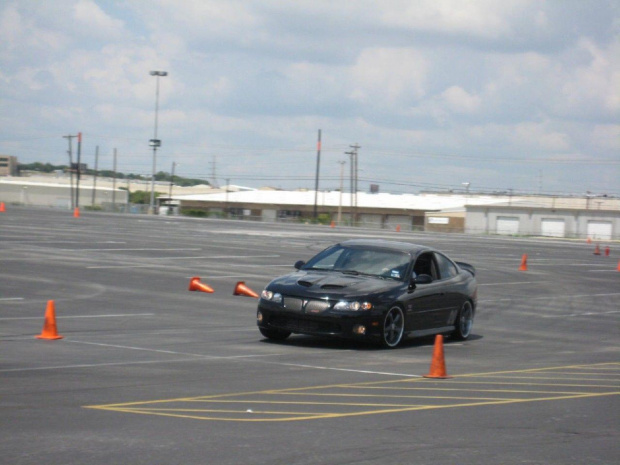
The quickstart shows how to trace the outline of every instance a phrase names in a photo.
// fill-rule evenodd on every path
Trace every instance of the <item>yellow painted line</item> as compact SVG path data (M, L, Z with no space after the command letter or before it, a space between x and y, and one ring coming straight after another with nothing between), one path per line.
M235 410L229 409L177 409L171 408L169 409L137 409L131 411L140 412L148 412L153 413L162 412L181 413L185 412L196 413L222 413L240 415L253 415L260 414L273 416L278 415L283 416L298 415L315 416L332 414L332 412L314 412L282 411L275 411L251 409L252 410L243 410L239 409Z
M488 378L501 379L520 379L525 380L529 379L534 380L547 380L570 381L577 381L575 380L583 381L585 377L578 377L574 378L566 377L544 376L534 376L536 377L528 376L518 376L496 375L492 375ZM607 378L608 379L601 380L607 382L612 381L616 381L620 383L620 377L616 380ZM482 379L486 378L486 376L481 376ZM597 381L596 379L592 381Z
M543 394L566 394L570 395L575 394L590 394L590 392L566 391L544 390L546 391L538 390L522 390L500 389L477 389L453 388L423 387L359 387L351 384L347 389L374 390L392 390L397 391L401 390L408 391L440 391L479 392L519 394L520 393Z
M597 384L578 384L556 383L548 383L526 382L522 382L478 381L457 381L458 384L470 385L474 384L491 385L507 385L511 386L515 385L520 386L552 386L565 387L588 388L613 389L618 388L618 385L610 384L605 385Z
M108 410L130 413L165 416L202 420L217 421L258 422L270 422L297 421L315 419L339 418L371 415L393 413L402 413L412 411L452 408L474 407L479 406L502 405L517 403L535 402L598 397L612 395L620 395L620 392L592 394L569 396L540 398L534 399L504 400L444 405L437 405L415 406L403 408L398 408L374 410L345 413L304 413L300 415L286 418L236 418L206 417L195 415L177 414L145 410L109 409Z
M389 398L412 399L458 399L481 400L497 400L497 397L483 398L485 397L470 397L448 396L422 396L400 395L395 395L351 394L323 393L289 393L283 392L278 395L303 396L332 397L344 397L363 398L367 397L376 398Z
M458 375L454 376L455 378L466 377L475 377L480 376L497 374L516 373L523 373L544 371L559 370L563 369L586 368L590 369L598 367L613 366L620 368L620 362L604 362L606 363L590 364L586 364L565 366L553 367L537 368L517 370L509 370L493 372L487 372Z
M550 380L562 381L568 378L553 378L505 376L509 374L546 374L561 375L556 370L574 370L582 368L586 370L620 368L620 363L603 363L590 365L580 365L487 373L456 376L449 380L415 379L408 378L397 380L337 384L219 394L196 397L145 401L83 407L92 409L203 420L256 422L267 421L295 421L325 418L337 418L435 409L498 405L532 402L551 401L620 395L618 385L594 384L543 383L536 380ZM290 401L280 399L288 396L333 399L417 399L439 402L450 400L467 401L471 402L425 404L399 403L312 401L308 400ZM351 412L310 412L261 410L261 406L274 406L278 405L315 407L326 409L339 407L356 409ZM251 405L255 407L249 410L222 408L190 408L181 405L175 408L174 403L221 405ZM452 392L493 393L498 397L431 395L435 391ZM488 386L526 386L530 387L547 386L556 387L564 390L493 389ZM494 381L493 378L504 379L531 379L531 382ZM484 385L487 389L466 388L465 385ZM429 395L411 395L412 391L428 391ZM565 391L573 387L590 392ZM607 392L591 392L602 389L612 390ZM524 394L528 397L515 397L514 394ZM542 393L545 397L531 397ZM569 377L579 374L571 372ZM476 375L480 381L473 380ZM603 380L592 380L597 383ZM399 390L404 394L396 394Z
M251 404L255 405L262 404L268 404L275 405L279 404L290 405L322 405L345 406L353 406L360 407L358 406L371 407L410 407L412 404L408 404L368 403L332 402L321 402L299 401L281 401L253 400L231 400L221 401L214 399L215 400L203 401L199 401L201 402L219 404L231 403L232 404ZM155 409L149 408L150 411Z

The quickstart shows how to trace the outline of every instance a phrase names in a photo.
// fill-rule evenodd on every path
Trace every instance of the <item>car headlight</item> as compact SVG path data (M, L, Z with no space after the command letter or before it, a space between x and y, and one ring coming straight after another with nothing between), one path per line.
M261 292L261 297L262 299L276 303L282 303L282 295L279 293L275 293L266 289Z
M349 311L366 311L372 309L372 305L370 302L348 301L340 301L334 305L334 310Z

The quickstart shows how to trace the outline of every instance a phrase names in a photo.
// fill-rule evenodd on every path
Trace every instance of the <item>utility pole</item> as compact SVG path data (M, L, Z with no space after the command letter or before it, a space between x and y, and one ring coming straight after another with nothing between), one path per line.
M314 208L313 217L316 223L318 214L317 211L318 192L319 186L319 174L320 166L321 144L321 129L318 130L317 153L316 171L315 182L315 195Z
M127 199L125 212L128 213L130 213L130 206L131 208L130 201L130 180L128 176L126 180L127 182Z
M229 216L228 196L230 182L230 178L226 178L225 195L225 215L227 219Z
M351 204L352 224L355 225L357 221L357 203L358 181L358 150L362 147L355 143L354 145L350 145L353 151L344 153L351 156L351 164L350 168L351 176Z
M76 171L77 175L76 190L76 203L75 207L79 209L79 191L80 179L81 167L80 169L81 161L81 142L82 136L81 132L79 132L77 138L78 138L77 157L77 167Z
M71 209L72 211L75 207L73 192L73 173L72 168L73 170L72 153L72 139L76 137L72 135L63 136L61 137L68 139L69 147L68 153L69 159L70 186L70 199Z
M216 155L213 155L211 165L211 184L213 188L217 188L216 166L217 158L216 160Z
M114 148L113 163L113 181L112 202L112 211L116 211L115 204L116 179L117 161L117 150L118 149Z
M342 220L342 198L343 194L344 172L344 166L346 162L344 161L340 161L338 162L341 166L340 173L340 190L339 203L337 221L338 225L340 225Z
M354 223L354 202L353 198L354 190L354 159L355 153L352 151L344 153L350 156L350 212L350 224L353 225Z
M172 164L171 173L171 177L169 189L169 203L172 195L173 181L175 170L176 162L173 162Z
M94 209L95 204L96 190L96 186L98 170L99 145L96 146L95 157L95 163L94 172L93 185L92 198L91 205Z

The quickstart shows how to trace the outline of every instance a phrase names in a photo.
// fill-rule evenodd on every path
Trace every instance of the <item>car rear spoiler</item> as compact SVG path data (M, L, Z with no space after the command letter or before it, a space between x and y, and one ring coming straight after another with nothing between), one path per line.
M461 268L469 272L474 276L475 276L476 272L474 266L471 265L467 263L461 262L456 262L457 265Z

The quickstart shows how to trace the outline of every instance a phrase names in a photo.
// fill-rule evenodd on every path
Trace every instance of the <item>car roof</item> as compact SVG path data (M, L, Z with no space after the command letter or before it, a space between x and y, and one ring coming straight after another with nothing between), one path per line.
M405 253L409 253L415 256L421 252L435 250L426 246L406 242L385 240L381 239L354 239L341 242L340 245L344 246L365 247L374 247L386 249Z

